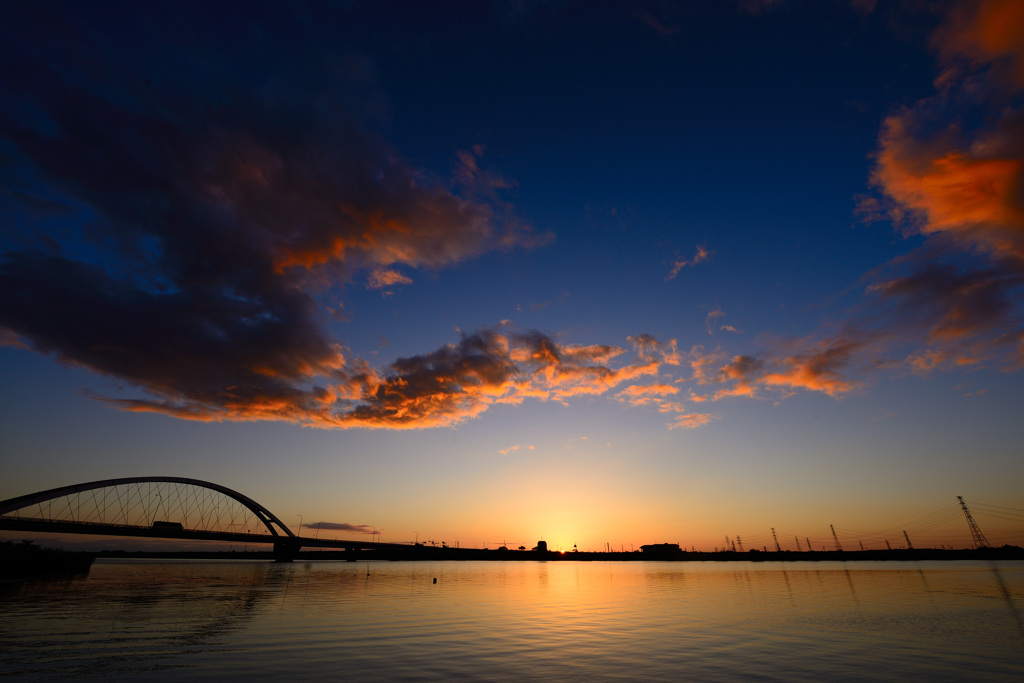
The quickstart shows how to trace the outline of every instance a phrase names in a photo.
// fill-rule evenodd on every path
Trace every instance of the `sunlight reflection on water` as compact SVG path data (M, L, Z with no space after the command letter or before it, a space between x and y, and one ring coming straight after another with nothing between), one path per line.
M228 678L327 680L366 678L373 680L624 680L1020 680L1024 669L1024 563L828 563L480 562L366 563L302 562L291 565L239 562L98 562L87 577L57 582L1 583L0 676L30 679L87 679L223 680Z

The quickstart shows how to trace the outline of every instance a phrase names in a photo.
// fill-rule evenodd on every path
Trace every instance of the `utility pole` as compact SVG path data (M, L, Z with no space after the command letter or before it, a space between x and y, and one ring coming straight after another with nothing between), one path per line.
M830 524L830 528L834 539L835 547L836 551L842 552L843 549L838 538L834 529L833 525Z
M777 539L776 532L774 528L771 528L771 532L774 540L775 548L776 552L781 552L781 549Z
M961 496L957 496L958 500L967 520L969 528L971 532L973 542L976 549L990 547L986 538L974 520L966 504Z

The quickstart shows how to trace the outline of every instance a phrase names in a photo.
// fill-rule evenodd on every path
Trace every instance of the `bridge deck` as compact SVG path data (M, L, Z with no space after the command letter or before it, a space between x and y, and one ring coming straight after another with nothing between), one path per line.
M253 544L265 544L288 543L297 549L314 547L348 549L410 549L411 545L361 541L281 536L275 536L267 533L257 534L162 527L147 527L88 522L75 522L59 520L48 520L0 516L0 530L47 533L68 533L105 536L127 536L134 537L217 541Z

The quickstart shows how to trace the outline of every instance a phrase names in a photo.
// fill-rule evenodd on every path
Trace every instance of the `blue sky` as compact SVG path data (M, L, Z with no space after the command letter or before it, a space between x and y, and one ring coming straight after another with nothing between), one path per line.
M966 499L1020 510L1022 321L1024 14L1014 2L584 2L266 4L10 5L3 10L0 234L1 498L96 478L163 474L208 479L248 494L289 522L317 520L384 527L393 541L420 533L472 546L501 539L596 547L667 540L710 547L726 532L757 539L773 526L805 538L836 527L877 532ZM1000 539L1021 543L1022 530L992 519ZM950 542L966 535L966 524L928 532Z

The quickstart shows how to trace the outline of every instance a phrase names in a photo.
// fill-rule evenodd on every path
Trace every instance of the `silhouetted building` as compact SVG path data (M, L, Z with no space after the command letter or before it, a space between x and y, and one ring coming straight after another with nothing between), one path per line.
M663 543L659 544L650 544L641 546L641 551L645 553L656 554L660 555L673 554L683 552L678 543Z
M547 552L548 550L547 544L545 540L540 540L535 548L533 548L534 551L543 552Z

